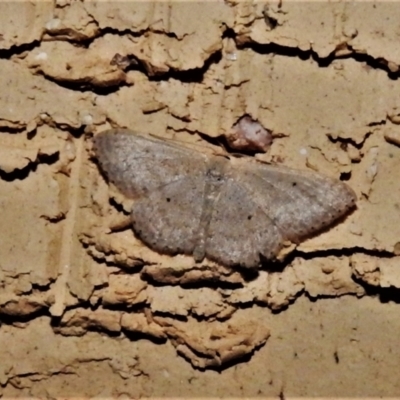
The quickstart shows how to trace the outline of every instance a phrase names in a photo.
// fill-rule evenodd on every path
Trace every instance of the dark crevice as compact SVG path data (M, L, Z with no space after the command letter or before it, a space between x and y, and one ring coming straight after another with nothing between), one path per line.
M172 318L177 321L182 322L188 322L188 316L175 313L172 311L165 311L155 310L151 312L154 317L167 318ZM188 315L190 314L188 310Z
M37 129L36 128L31 131L27 132L27 140L31 140L35 138L33 137L35 137L37 133Z
M226 153L226 157L230 156L238 158L242 158L247 156L252 157L258 154L262 154L267 152L260 149L253 149L249 148L237 150L236 149L232 149L227 139L226 135L221 135L216 137L212 137L208 135L198 131L192 132L198 135L203 141L208 143L212 145L223 149ZM247 114L243 114L239 119L248 116ZM219 154L223 157L225 155Z
M77 128L74 128L69 126L66 128L59 126L57 127L60 129L69 132L67 133L73 137L73 138L78 139L83 135L85 135L85 133L86 125L82 125ZM58 125L57 123L56 126Z
M98 34L92 37L85 38L77 40L78 39L68 39L68 42L76 44L82 47L89 48L91 44L100 38L104 37L105 35L124 36L129 36L137 38L141 37L151 30L147 29L143 29L138 31L134 31L127 29L119 30L115 28L107 26L101 29ZM54 35L54 41L58 41L57 36L58 35ZM97 22L93 16L93 22Z
M371 285L366 282L360 278L356 277L353 273L352 279L358 284L364 288L365 292L365 296L372 297L377 297L382 303L386 303L393 302L400 305L400 288L392 287L384 287Z
M143 301L143 302L135 304L124 303L114 304L100 304L98 308L97 306L96 309L97 309L101 307L102 309L111 311L127 313L132 314L145 314L145 311L149 309L150 308L146 306L146 300Z
M386 125L387 122L386 119L383 120L375 122L370 122L367 126L371 127L380 126Z
M225 24L224 25L225 28L222 34L222 39L228 38L236 40L237 36L235 32L234 29L233 29L229 27Z
M37 293L44 293L48 291L50 289L51 285L55 283L55 279L53 278L52 278L48 280L50 281L44 284L32 283L31 282L31 287L32 287L31 291L28 293L34 295Z
M352 176L351 172L341 172L340 175L340 179L341 181L345 181L345 182L350 180L351 178L351 174Z
M261 44L249 41L244 43L237 43L237 49L250 49L259 54L268 54L296 58L303 60L313 59L320 67L325 68L330 66L335 60L346 59L353 59L360 63L365 63L368 68L384 70L388 75L390 79L397 80L400 75L400 71L393 72L389 69L387 61L383 59L376 59L366 54L359 54L355 52L342 56L337 56L333 51L329 56L322 58L313 50L303 50L280 45L275 43ZM148 76L149 81L165 81L170 79L174 79L188 83L200 83L212 64L220 63L223 53L219 50L212 54L204 63L202 67L184 71L171 69L166 72L151 72L151 67L147 67L145 61L141 59L139 54L128 54L124 56L120 56L123 61L120 69L126 72L134 70L139 71ZM84 92L90 91L105 96L118 91L121 87L130 86L124 82L109 83L105 86L95 85L89 81L83 79L82 82L62 80L40 73L45 79L69 90ZM134 37L139 37L149 31L158 33L152 29L135 32L128 30L120 31L116 29L107 27L101 30L100 35L84 40L67 40L77 46L88 48L94 40L107 34L112 34L120 36L127 35ZM31 43L18 46L14 46L10 49L4 50L0 50L0 58L9 59L12 55L20 54L26 51L31 51L40 45L41 41L35 41ZM232 28L226 27L222 34L222 39L227 37L237 40L237 35ZM169 37L176 38L175 33L158 32ZM110 63L117 62L114 58ZM353 51L350 47L348 51Z
M247 42L236 45L239 50L249 49L261 55L276 55L288 57L293 58L298 58L302 60L307 60L313 58L313 52L310 50L305 51L298 48L292 47L283 46L278 44L273 43L265 44L261 44L254 42Z
M121 69L125 71L123 72L135 71L140 72L147 76L149 72L145 64L140 58L133 54L129 54L124 56L122 56L118 53L116 53L111 62L111 64L114 63L121 65Z
M297 250L294 251L296 257L300 257L305 260L309 260L315 258L330 257L328 256L339 257L350 257L354 255L361 254L382 259L383 258L390 259L396 257L393 253L385 250L367 249L359 247L351 247L353 248L332 249L326 250L314 251L309 253L305 253Z
M3 305L0 309L0 327L2 324L7 325L12 325L16 323L28 323L38 318L43 317L47 317L52 318L50 314L47 306L42 306L41 308L26 315L11 315L5 312L6 311L1 311L1 308L7 309ZM18 300L15 302L18 303Z
M0 129L0 135L6 134L15 135L23 133L26 131L26 127L25 126L21 127L15 127L1 126Z
M109 203L114 209L120 213L121 213L127 216L130 215L130 212L125 210L121 204L117 202L116 201L114 198L110 197L109 199ZM120 230L126 230L127 228L125 227ZM131 229L131 227L128 228Z
M87 80L77 81L71 81L59 79L55 79L54 77L47 75L40 71L36 74L41 76L48 81L68 90L84 93L88 92L98 94L96 95L105 96L119 91L121 87L128 87L131 86L123 82L119 82L115 84L111 84L108 86L104 85L104 86L95 85Z
M59 153L57 152L50 155L43 154L38 156L36 160L29 163L28 165L21 169L16 169L10 172L6 172L0 169L0 179L7 182L12 182L18 180L23 180L27 178L31 172L36 172L39 165L43 164L50 165L56 163L59 159Z
M335 293L329 294L320 294L311 296L307 291L303 291L303 293L311 303L316 303L321 300L325 300L334 299L342 297L356 297L358 298L363 296L359 296L355 293L347 293L339 294ZM297 299L300 296L296 296L296 301Z
M361 279L357 278L356 276L352 275L352 280L360 286L365 290L365 294L361 295L354 293L332 294L320 294L312 296L307 292L303 290L303 292L310 302L315 303L320 300L337 298L346 296L357 297L357 298L364 297L374 297L379 298L379 302L386 303L392 302L400 305L400 289L394 287L384 288L380 286L374 286L370 285ZM290 303L287 307L283 307L276 311L278 313L282 311L290 305ZM291 303L295 302L300 296L300 292L296 297ZM270 310L273 312L275 310Z
M224 136L220 136L214 137L210 136L198 131L194 132L193 133L193 134L197 134L202 140L203 141L217 147L221 147L225 149L226 140ZM226 150L228 151L229 150L229 146Z
M290 57L295 57L304 60L312 59L322 68L328 68L334 61L339 60L353 59L359 63L365 63L367 68L384 70L390 79L397 80L400 75L400 71L394 72L389 69L387 61L381 58L376 59L367 54L361 54L356 52L349 48L350 54L341 56L337 55L333 52L327 57L320 57L314 50L302 50L298 48L293 48L273 43L265 44L261 44L253 42L246 42L242 44L238 44L238 49L243 49L248 48L259 54L269 54Z
M337 58L341 58L346 59L351 58L360 63L365 63L367 68L375 69L379 69L385 71L391 80L397 80L400 75L400 70L396 72L391 71L388 66L388 61L382 58L375 58L367 54L363 54L355 52L347 56Z
M127 55L122 58L127 59L129 64L124 70L125 72L132 71L138 71L148 76L149 81L157 82L166 81L170 79L174 79L184 83L199 83L203 81L204 75L209 69L212 64L216 64L222 59L222 53L219 50L210 56L204 63L202 67L186 70L177 70L171 69L166 72L151 74L149 70L141 59L134 55ZM66 89L74 91L85 92L92 92L100 96L105 96L119 91L121 87L129 87L130 85L123 81L118 82L114 84L110 83L106 86L95 85L89 81L85 80L80 81L71 81L56 79L55 78L42 73L40 73L46 80ZM110 62L114 62L115 57Z
M198 282L193 282L181 283L178 285L185 289L199 289L207 287L207 288L216 289L235 289L243 287L244 286L240 283L231 282L227 281L222 281L218 279L211 280L210 278L210 280Z
M217 277L195 282L178 282L174 283L166 281L167 282L161 282L156 280L149 274L144 271L141 276L143 280L155 287L172 286L179 286L185 289L199 289L203 288L220 289L233 289L243 287L242 283L238 283L223 281ZM170 280L178 280L185 275L185 272L178 271L180 272L174 271L177 272ZM192 272L196 270L194 267L191 271ZM242 271L238 271L242 274L243 276Z
M34 41L30 43L26 43L19 45L13 45L8 49L0 49L0 59L4 59L9 60L11 57L20 55L26 52L30 52L34 50L36 48L40 47L41 41L37 40Z
M184 83L202 83L205 73L210 69L211 65L219 63L222 58L222 51L216 51L205 61L202 67L192 69L188 70L176 70L170 69L168 72L153 76L148 77L150 81L165 81L170 79L174 79Z
M108 267L115 267L121 270L121 274L128 274L130 275L140 273L143 268L147 265L149 265L149 263L144 262L144 260L138 258L138 259L134 261L138 264L130 266L122 265L116 262L109 261L105 258L109 255L115 255L115 253L110 252L106 253L102 253L105 255L101 257L94 255L89 249L88 253L93 259L95 261L100 264L104 264ZM86 244L81 242L83 248L87 250L95 245L91 244ZM115 275L119 275L118 273L114 273ZM133 260L130 261L133 262Z
M284 269L292 264L295 258L301 258L305 260L311 260L317 258L321 258L334 257L338 258L345 257L350 257L354 255L361 254L382 259L385 258L390 259L396 256L392 253L384 250L365 249L360 247L353 247L351 248L333 249L314 251L306 253L296 249L293 251L281 261L277 260L263 260L261 270L264 270L268 272L283 272ZM243 269L239 270L242 274ZM250 271L257 273L257 271ZM257 277L258 276L254 276L253 279Z
M350 144L359 150L362 149L365 143L369 137L373 134L372 130L365 132L362 142L358 143L356 141L351 138L345 138L339 137L341 136L335 137L331 136L331 134L327 134L328 139L333 143L340 143L340 148L341 146L342 150L347 151L347 147L349 143ZM378 123L372 123L368 126L385 125L386 121Z
M60 213L58 214L53 216L43 215L39 215L39 218L41 218L44 220L53 224L57 224L63 221L65 221L66 217L66 214L62 213Z
M203 314L199 314L195 313L195 307L192 307L194 308L188 310L188 316L192 318L198 322L209 322L216 321L221 322L226 321L230 319L233 313L232 314L228 314L224 316L221 317L217 314L223 313L224 310L222 309L219 311L212 314L205 315ZM171 312L171 316L173 317L176 315L172 313ZM224 304L226 305L230 304L228 302Z
M141 332L133 332L126 329L122 328L121 332L131 341L147 340L155 344L162 344L166 343L168 339L166 338L160 338Z

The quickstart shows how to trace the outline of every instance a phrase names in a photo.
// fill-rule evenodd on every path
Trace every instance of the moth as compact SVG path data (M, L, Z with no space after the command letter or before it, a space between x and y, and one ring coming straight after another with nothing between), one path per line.
M206 258L228 266L241 266L247 268L258 268L264 260L274 260L284 247L291 243L296 244L336 222L356 205L356 196L352 189L342 182L314 172L297 170L275 165L269 165L255 160L207 154L190 147L150 135L140 134L124 129L104 131L94 137L94 151L101 168L110 181L126 196L134 200L131 217L134 232L149 247L161 253L174 254L182 253L192 255L197 263Z

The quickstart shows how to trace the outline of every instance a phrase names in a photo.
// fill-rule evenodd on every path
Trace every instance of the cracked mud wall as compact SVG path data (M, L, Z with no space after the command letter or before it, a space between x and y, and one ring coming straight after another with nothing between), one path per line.
M399 10L395 3L251 2L96 2L68 1L0 2L0 202L1 206L0 265L0 394L4 396L281 396L395 396L400 394L398 375L400 352L398 344L400 288L400 111L398 31ZM357 193L357 210L331 229L303 243L281 264L250 275L205 260L198 265L188 256L171 257L153 252L140 242L126 224L131 202L109 186L100 173L92 151L92 136L106 128L121 127L218 149L237 140L237 125L243 116L258 122L264 130L268 147L261 143L257 159L301 169L309 169L344 180Z

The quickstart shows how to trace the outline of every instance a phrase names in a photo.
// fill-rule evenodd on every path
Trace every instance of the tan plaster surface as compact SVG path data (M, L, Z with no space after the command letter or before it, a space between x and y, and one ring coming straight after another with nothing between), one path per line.
M324 397L399 396L400 264L400 100L399 6L395 3L349 2L124 2L55 0L51 1L0 2L0 397L196 397L309 396ZM131 201L109 186L99 171L92 150L92 136L105 129L123 127L221 150L237 133L235 126L243 116L258 122L273 139L255 158L296 168L314 170L346 181L358 195L357 209L335 227L302 243L282 264L250 276L206 260L197 265L192 257L180 255L172 257L153 252L137 239L127 223Z

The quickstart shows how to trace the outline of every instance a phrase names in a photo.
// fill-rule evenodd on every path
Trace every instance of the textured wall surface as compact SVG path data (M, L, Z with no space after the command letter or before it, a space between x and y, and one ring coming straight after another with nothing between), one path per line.
M399 7L396 3L350 2L251 2L227 1L197 2L60 1L0 2L0 344L0 396L80 397L263 396L399 396L400 264L400 93ZM282 263L264 266L258 273L250 274L209 261L197 263L188 255L167 256L148 249L134 234L127 222L132 202L116 190L100 172L92 150L92 136L108 128L128 128L215 151L261 150L246 156L270 163L318 172L345 181L357 194L357 209L334 227L301 243ZM243 117L260 125L265 136L247 145L238 128Z

